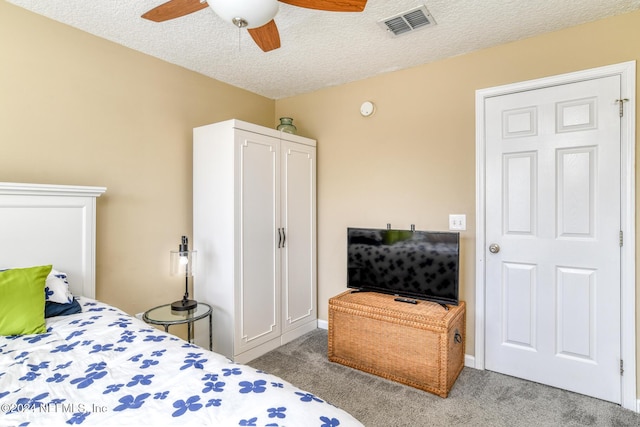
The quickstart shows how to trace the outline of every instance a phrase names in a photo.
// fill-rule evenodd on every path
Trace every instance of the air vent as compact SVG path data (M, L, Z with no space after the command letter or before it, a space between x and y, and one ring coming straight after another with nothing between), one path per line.
M431 26L436 25L435 21L428 11L425 6L422 6L382 20L377 23L392 35L397 36L409 33L413 31Z

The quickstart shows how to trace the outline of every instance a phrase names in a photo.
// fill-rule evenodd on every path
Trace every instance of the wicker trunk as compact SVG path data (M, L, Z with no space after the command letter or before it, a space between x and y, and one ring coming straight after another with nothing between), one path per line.
M425 301L411 304L395 301L394 296L370 292L354 292L348 291L329 299L329 318L328 351L329 360L433 393L446 398L463 367L465 350L465 304L461 301L458 306L450 306L448 311L438 304Z

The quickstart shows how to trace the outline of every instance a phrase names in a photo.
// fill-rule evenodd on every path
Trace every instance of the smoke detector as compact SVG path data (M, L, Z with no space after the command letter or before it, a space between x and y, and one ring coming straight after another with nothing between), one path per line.
M387 31L394 36L404 35L419 29L421 29L436 25L435 21L425 6L421 6L379 21L378 24Z

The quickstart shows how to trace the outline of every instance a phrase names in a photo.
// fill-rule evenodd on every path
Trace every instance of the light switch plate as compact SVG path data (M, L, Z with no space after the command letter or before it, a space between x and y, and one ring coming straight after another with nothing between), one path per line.
M464 214L450 214L449 217L449 230L462 231L466 230L466 215Z

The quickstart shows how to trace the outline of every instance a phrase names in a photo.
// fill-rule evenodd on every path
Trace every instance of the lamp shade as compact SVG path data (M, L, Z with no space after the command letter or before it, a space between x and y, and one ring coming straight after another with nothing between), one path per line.
M170 271L171 275L176 276L195 276L197 257L197 251L170 251Z
M277 13L279 5L277 0L208 0L208 4L216 14L226 21L237 25L238 18L246 22L246 28L255 28L260 27L271 21Z
M188 292L189 277L194 275L196 268L196 264L197 256L196 251L190 251L188 245L188 239L186 236L182 236L178 251L170 251L170 274L184 277L185 281L185 292L182 300L176 301L171 304L172 310L179 311L186 311L195 309L197 306L197 301L189 299L189 290Z
M197 255L196 251L189 251L188 240L187 236L182 236L180 245L177 251L170 251L170 269L171 275L190 276L195 276Z

